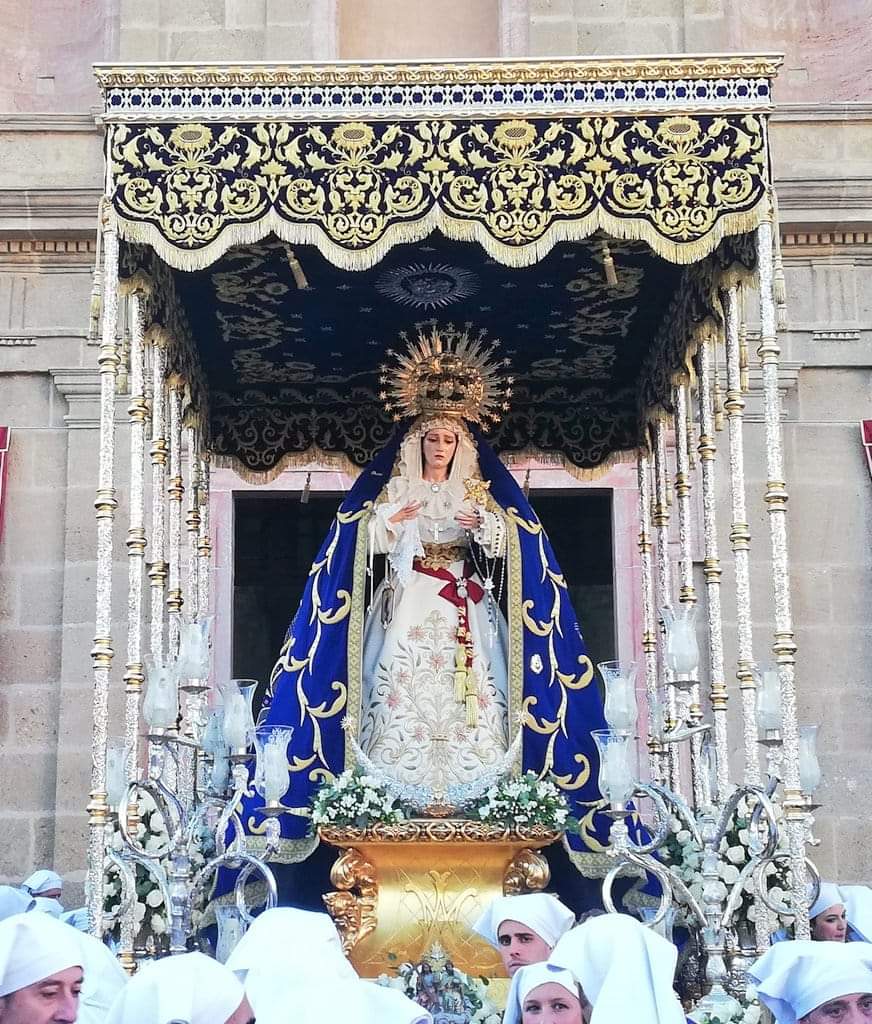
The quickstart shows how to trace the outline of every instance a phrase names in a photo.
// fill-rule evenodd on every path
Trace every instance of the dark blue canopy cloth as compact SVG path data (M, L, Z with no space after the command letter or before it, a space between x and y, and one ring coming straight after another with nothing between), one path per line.
M604 726L602 700L566 586L545 531L519 486L479 431L473 428L482 478L490 482L490 494L503 511L507 526L510 722L522 722L521 770L553 775L563 790L581 827L571 844L581 853L603 854L610 820L599 811L605 806L597 786L598 763L590 731ZM281 818L283 845L279 860L295 860L311 828L306 812L318 785L353 762L343 725L354 731L359 720L361 647L365 606L367 521L377 496L389 480L405 429L401 429L374 461L365 469L347 495L314 562L300 603L273 671L266 700L268 723L292 725L294 732L290 750L291 786L283 802L298 812ZM255 834L263 830L259 796L246 800L244 820L247 830Z

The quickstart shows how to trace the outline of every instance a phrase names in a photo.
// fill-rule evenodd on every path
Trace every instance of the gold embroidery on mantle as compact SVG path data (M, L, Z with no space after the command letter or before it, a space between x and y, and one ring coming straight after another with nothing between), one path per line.
M422 239L437 227L450 238L479 241L492 257L512 267L531 265L561 240L580 240L600 228L621 239L644 239L660 256L679 263L695 262L710 253L725 235L752 231L766 213L766 151L762 117L737 115L587 117L476 122L423 120L399 123L292 124L285 122L109 126L113 203L123 238L150 243L169 265L188 270L203 268L233 245L251 243L273 232L292 244L315 244L329 260L346 269L364 269L377 263L394 244Z

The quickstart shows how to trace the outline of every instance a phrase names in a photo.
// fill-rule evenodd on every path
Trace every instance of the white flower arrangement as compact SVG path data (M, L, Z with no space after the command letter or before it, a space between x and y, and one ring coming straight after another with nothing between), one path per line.
M137 943L144 943L150 939L159 941L169 930L169 917L161 891L153 875L141 864L133 862L136 892L134 916L137 927ZM170 866L170 838L162 815L152 796L146 791L140 790L138 796L140 822L131 838L149 855L157 858L166 873ZM112 923L110 933L116 940L120 939L120 921L117 916L120 909L122 896L122 881L116 869L110 865L107 869L104 884L104 911ZM189 851L193 873L205 864L205 855L199 846ZM112 840L113 849L120 854L124 850L124 845L119 827L116 820Z
M399 823L408 817L407 811L399 801L388 793L378 779L357 767L347 770L331 781L323 783L313 798L311 817L313 826L349 826L364 829L376 823Z
M574 826L565 797L555 783L549 778L541 778L531 771L521 776L504 778L489 788L470 808L470 817L489 824L520 828L536 825L555 830L564 830Z
M752 806L744 796L740 801L729 827L719 846L718 882L709 882L711 894L720 899L726 899L730 887L738 881L742 870L762 843L751 831ZM691 833L678 818L673 816L670 821L670 831L661 853L661 860L673 868L695 898L701 902L706 887L701 873L703 853L694 840ZM777 903L784 901L789 884L787 867L784 861L768 864L765 871L770 899ZM748 922L752 928L758 911L754 898L753 872L744 882L741 901L736 914L736 920ZM777 802L774 807L779 830L778 853L787 853L787 832L782 828L783 810ZM691 921L682 907L678 907L677 922L687 926ZM786 926L793 920L789 917L774 915L777 925Z

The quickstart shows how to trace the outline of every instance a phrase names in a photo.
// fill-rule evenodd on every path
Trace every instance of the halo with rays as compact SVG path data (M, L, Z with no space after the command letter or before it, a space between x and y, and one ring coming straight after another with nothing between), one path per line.
M451 325L443 327L433 325L428 329L420 328L417 337L411 340L404 332L400 336L408 347L405 353L388 350L387 355L391 361L381 368L379 380L383 388L379 396L396 421L411 416L438 414L457 417L487 426L495 424L509 407L513 379L500 371L509 366L509 360L494 357L500 342L488 339L485 329L473 334L470 324L462 331Z

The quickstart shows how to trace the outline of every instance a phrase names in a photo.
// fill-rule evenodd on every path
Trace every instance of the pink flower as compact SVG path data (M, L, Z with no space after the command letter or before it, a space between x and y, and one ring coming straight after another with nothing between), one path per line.
M431 667L435 670L441 670L445 664L445 658L443 654L439 653L435 653L430 656Z
M399 696L395 690L391 690L386 699L387 707L393 710L399 706L400 702Z
M423 640L425 636L425 633L422 627L418 626L413 626L408 632L408 639L413 642L419 642Z

